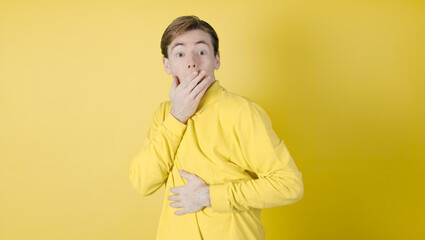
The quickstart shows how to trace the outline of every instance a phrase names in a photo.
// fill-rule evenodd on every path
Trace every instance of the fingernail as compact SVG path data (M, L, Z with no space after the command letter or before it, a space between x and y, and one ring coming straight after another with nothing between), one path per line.
M205 74L205 71L202 71L201 74Z
M198 72L193 72L193 75L196 75L197 73Z

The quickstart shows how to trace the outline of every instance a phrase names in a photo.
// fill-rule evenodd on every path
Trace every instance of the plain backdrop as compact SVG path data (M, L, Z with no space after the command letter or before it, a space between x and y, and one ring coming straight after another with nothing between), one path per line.
M128 173L131 159L140 149L159 103L168 100L172 79L163 69L160 41L163 32L170 22L181 15L195 15L208 22L216 29L220 40L221 66L215 76L227 90L249 98L262 106L270 116L275 131L284 141L303 176L305 191L303 199L296 204L263 210L262 219L268 240L279 239L424 239L425 126L425 1L311 1L95 1L1 1L0 9L0 240L43 239L116 240L155 239L164 191L163 187L150 197L140 197L130 184Z

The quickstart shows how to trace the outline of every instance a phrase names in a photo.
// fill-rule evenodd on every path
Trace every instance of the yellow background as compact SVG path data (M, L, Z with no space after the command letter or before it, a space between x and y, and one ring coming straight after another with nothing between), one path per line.
M177 16L194 14L210 23L216 30L220 39L221 67L215 75L226 89L254 100L268 112L276 132L284 140L303 176L305 189L304 198L296 204L263 210L262 217L267 239L424 239L425 125L425 1L212 1L186 1L0 1L0 239L154 239L164 192L163 188L153 195L143 198L131 187L128 176L130 160L138 151L147 133L154 112L161 102L167 100L172 79L163 69L159 45L162 32Z

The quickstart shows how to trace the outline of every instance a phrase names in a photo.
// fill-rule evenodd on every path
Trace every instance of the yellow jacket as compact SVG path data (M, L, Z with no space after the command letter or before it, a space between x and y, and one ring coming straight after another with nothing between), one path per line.
M283 141L275 133L267 113L259 105L247 98L228 91L221 86L219 80L215 80L202 98L195 114L184 124L180 122L170 113L171 101L162 102L154 115L153 123L139 152L132 160L129 172L130 181L139 194L146 196L153 194L165 183L166 192L164 198L157 235L158 240L193 240L203 239L236 240L265 239L265 233L260 218L261 209L293 204L302 198L304 190L302 176ZM211 207L206 207L200 211L181 215L173 214L180 209L171 207L167 196L174 194L168 190L172 187L184 186L188 181L179 175L181 168L203 179L210 187Z

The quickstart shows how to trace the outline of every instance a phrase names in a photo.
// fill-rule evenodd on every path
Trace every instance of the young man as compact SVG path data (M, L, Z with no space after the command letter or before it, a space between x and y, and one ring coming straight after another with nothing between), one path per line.
M161 103L155 113L148 135L139 152L132 160L129 172L130 179L135 189L143 196L151 195L165 183L166 190L156 239L208 239L254 240L266 238L260 218L261 209L283 206L297 202L302 198L304 190L301 173L298 169L282 139L278 137L272 128L271 121L264 109L249 99L227 91L214 76L214 71L219 69L220 59L217 34L209 24L195 16L183 16L174 20L167 28L162 36L161 45L164 68L167 74L172 74L173 81L170 92L170 100Z

